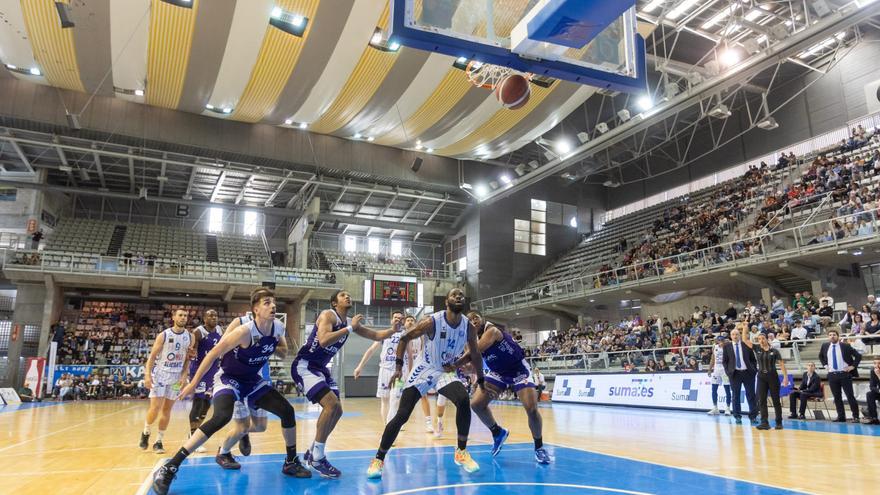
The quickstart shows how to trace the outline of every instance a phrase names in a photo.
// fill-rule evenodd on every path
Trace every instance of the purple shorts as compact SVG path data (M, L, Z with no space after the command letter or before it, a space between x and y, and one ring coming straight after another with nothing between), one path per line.
M233 395L236 401L240 401L253 409L258 409L255 403L271 389L270 383L258 374L242 376L225 375L221 367L214 379L213 394L215 398L222 395Z
M526 370L517 373L503 374L495 372L490 370L485 376L485 381L497 387L503 391L510 387L516 393L525 388L535 388L535 384L530 379L530 372Z
M291 368L291 375L294 381L312 403L318 403L321 397L323 397L322 391L328 389L339 396L338 385L332 377L329 370L326 366L317 365L300 359L293 360Z
M205 398L210 398L214 387L214 379L220 366L214 365L202 378L202 380L198 383L194 393L194 397ZM197 365L195 368L191 367L189 375L191 379L198 367Z

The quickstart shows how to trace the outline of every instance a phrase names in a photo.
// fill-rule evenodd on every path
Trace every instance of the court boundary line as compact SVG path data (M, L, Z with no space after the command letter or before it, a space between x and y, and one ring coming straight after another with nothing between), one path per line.
M125 412L140 406L141 405L132 405L132 406L110 413L95 417L86 421L48 433L27 439L23 441L1 448L0 451L1 452L29 443L33 441L45 438L76 428L80 427L104 418L124 412Z
M634 495L653 495L647 492L643 492L621 489L588 485L581 485L549 482L545 483L541 482L476 482L472 483L464 483L421 487L389 492L384 492L383 495L403 495L425 491L446 489L450 488L488 486L541 486L567 488L578 488Z
M578 451L608 456L620 459L646 463L673 469L677 469L691 472L707 476L713 476L726 479L737 482L741 482L787 491L792 491L802 493L809 495L821 495L818 493L809 491L796 487L786 487L763 482L754 481L737 478L727 475L714 473L696 468L677 466L660 462L650 461L636 458L636 459L620 455L607 453L599 451L588 450L586 449L552 442L548 445L556 445Z

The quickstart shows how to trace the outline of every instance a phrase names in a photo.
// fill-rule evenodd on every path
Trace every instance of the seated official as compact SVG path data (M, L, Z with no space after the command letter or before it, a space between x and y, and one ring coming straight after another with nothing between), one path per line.
M39 400L35 396L33 391L29 387L29 383L24 383L22 387L18 391L19 398L23 402L34 402Z
M792 390L789 396L790 402L790 412L789 419L805 419L805 415L807 404L809 399L822 397L820 386L821 380L819 376L816 372L816 367L813 362L808 363L807 372L803 374L800 384ZM799 411L798 413L797 405L799 398L801 402Z
M868 423L871 424L876 425L880 424L880 420L878 420L877 406L877 402L880 401L880 358L875 357L873 362L874 366L871 370L870 375L870 379L869 390L866 395L868 411Z

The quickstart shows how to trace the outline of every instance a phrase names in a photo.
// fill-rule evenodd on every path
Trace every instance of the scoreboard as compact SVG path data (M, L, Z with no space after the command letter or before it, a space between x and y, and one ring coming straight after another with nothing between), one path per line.
M418 283L416 277L385 275L376 274L373 279L365 279L364 284L364 304L370 305L408 307L417 307L422 305L422 284Z

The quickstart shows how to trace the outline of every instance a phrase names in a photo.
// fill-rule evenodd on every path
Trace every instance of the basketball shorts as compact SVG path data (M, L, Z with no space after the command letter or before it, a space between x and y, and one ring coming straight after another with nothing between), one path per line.
M152 387L149 394L149 398L162 398L170 400L176 400L180 391L180 373L175 374L169 373L154 373L151 375L152 381Z
M386 368L380 367L377 382L377 387L376 398L388 398L393 386L390 382L391 378L395 371L395 368Z
M716 366L713 371L710 377L712 385L726 385L730 384L729 379L723 367Z
M293 379L296 384L305 394L309 401L313 403L318 403L324 389L328 389L339 396L338 385L332 377L330 371L326 366L316 365L298 358L294 360L291 366L291 374Z
M213 397L218 397L222 395L231 395L235 398L236 402L241 402L249 407L253 409L257 409L255 403L272 388L268 381L263 379L260 375L256 374L248 376L235 376L225 374L221 368L214 378Z
M258 418L266 418L268 414L265 410L258 408L245 405L245 403L241 401L237 401L234 403L233 418L235 420L243 420L249 417Z
M212 394L214 383L214 378L217 373L218 369L214 369L208 371L197 385L194 392L194 397L206 398L210 398ZM189 375L192 377L194 372Z
M531 374L528 368L515 373L499 373L490 370L485 376L485 382L493 385L499 388L502 392L510 388L516 393L525 388L536 388L535 384L531 381L530 376Z
M414 387L419 391L422 396L426 394L432 389L439 391L449 384L455 382L461 382L461 379L453 372L447 372L440 368L422 363L416 366L409 375L405 383L405 388Z

